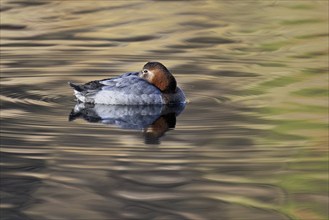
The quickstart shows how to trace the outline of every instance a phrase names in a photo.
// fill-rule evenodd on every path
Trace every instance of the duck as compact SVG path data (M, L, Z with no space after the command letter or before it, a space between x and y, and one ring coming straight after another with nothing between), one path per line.
M139 72L128 72L116 77L93 81L80 85L70 82L67 83L73 88L75 97L76 97L78 102L94 104L117 105L162 105L181 104L185 104L186 100L184 92L177 85L177 81L171 72L170 72L161 62L147 62Z

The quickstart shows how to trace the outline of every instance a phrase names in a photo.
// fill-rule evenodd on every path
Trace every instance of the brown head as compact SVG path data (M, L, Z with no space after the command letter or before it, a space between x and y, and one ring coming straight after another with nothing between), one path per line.
M146 80L150 83L154 85L162 91L162 92L167 93L175 93L177 84L175 79L174 77L166 67L162 64L158 62L149 62L144 65L143 69L139 74L140 77L145 79Z

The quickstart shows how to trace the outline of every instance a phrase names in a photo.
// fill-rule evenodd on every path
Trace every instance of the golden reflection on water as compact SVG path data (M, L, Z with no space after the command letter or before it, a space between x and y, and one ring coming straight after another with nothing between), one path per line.
M301 219L305 220L326 219L328 215L328 4L324 1L203 1L115 1L13 1L1 0L1 202L1 216L5 219L254 219ZM190 102L176 119L175 128L163 122L163 118L143 130L124 130L110 124L94 123L79 119L68 123L68 116L75 103L67 81L83 82L115 76L124 72L137 71L149 60L157 60L164 63L175 75ZM144 144L144 137L149 131L159 134L159 144L151 145Z

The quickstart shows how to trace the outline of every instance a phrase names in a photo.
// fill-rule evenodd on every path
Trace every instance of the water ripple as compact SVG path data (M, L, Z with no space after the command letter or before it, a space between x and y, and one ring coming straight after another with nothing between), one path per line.
M327 7L320 0L317 4L286 1L275 3L266 1L256 4L246 1L206 1L201 5L199 1L132 2L118 1L53 1L1 0L1 7L1 172L1 216L7 219L176 219L210 220L215 219L325 219L327 209L327 144L327 53L324 49L326 42ZM102 121L91 107L76 115L77 120L69 122L68 117L76 103L66 81L83 82L115 76L125 72L138 71L149 60L160 60L173 72L179 85L184 91L189 101L183 113L177 117L167 116L162 108L137 111L127 108L105 108L105 112L112 113L112 118ZM149 144L153 137L147 133L161 135L161 143ZM133 112L128 120L123 116Z

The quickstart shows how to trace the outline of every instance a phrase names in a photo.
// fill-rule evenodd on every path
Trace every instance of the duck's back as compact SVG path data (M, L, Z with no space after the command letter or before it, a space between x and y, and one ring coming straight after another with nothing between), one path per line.
M162 95L160 90L154 86L138 76L138 72L134 73L127 73L115 78L101 80L99 81L93 81L84 85L80 86L76 86L75 90L75 94L78 99L83 102L92 103L104 104L127 105L140 105L159 104L163 104L163 100Z

